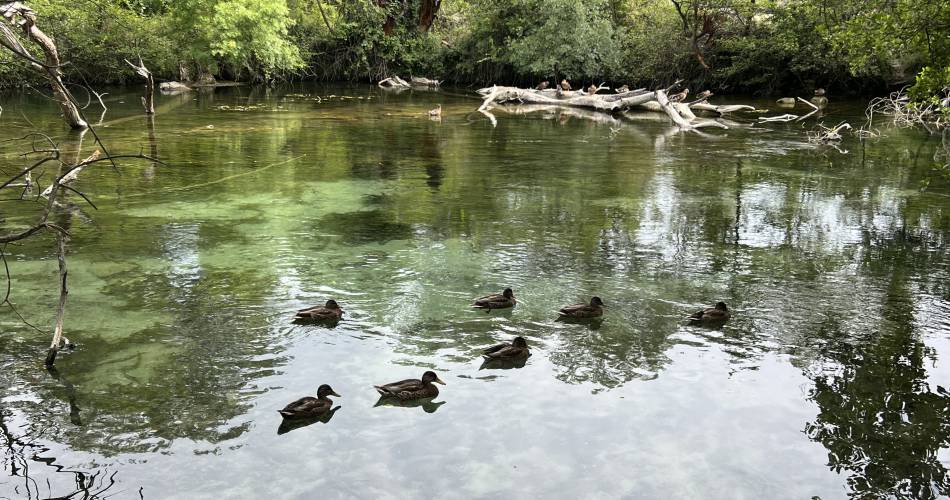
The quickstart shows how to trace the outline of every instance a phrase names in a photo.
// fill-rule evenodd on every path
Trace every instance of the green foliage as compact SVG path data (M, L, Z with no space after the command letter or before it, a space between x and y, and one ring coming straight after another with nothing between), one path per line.
M580 82L658 86L683 78L691 88L708 88L717 92L807 92L822 85L834 93L870 91L881 93L918 75L911 96L922 101L937 96L947 80L945 68L950 64L950 7L945 0L757 0L585 0L444 0L431 29L425 29L422 13L433 0L99 0L80 5L66 0L36 0L29 3L38 13L40 26L57 39L70 81L121 82L136 79L123 60L141 57L159 77L176 78L179 65L226 78L272 81L300 75L324 79L375 80L395 74L428 76L457 82L527 84L555 74ZM10 56L0 51L0 85L18 85L38 77L23 64L3 64Z
M181 46L187 48L187 54L201 67L216 70L220 64L238 79L245 70L253 79L270 80L282 74L293 71L304 65L298 47L289 40L289 27L292 22L289 16L289 11L285 0L202 0L181 2L172 10L175 27L173 34L180 38Z
M917 76L915 84L908 89L908 96L919 106L934 106L945 119L950 119L950 106L948 102L950 98L950 65L942 68L936 67L924 67Z

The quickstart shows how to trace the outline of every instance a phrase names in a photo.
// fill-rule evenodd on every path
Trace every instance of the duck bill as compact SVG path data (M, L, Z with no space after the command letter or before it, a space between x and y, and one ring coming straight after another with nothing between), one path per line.
M446 385L446 383L439 378L437 377L433 382L443 385Z
M343 397L334 391L332 391L331 390L330 395L337 397Z

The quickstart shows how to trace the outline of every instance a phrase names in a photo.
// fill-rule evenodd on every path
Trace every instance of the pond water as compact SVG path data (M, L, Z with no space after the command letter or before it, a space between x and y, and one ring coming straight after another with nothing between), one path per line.
M270 90L241 87L159 98L153 124L140 115L136 89L113 90L99 133L113 154L145 152L167 164L123 159L117 171L104 164L84 171L77 186L99 207L95 210L73 194L57 221L71 230L66 334L78 348L61 354L54 373L41 368L57 302L55 244L51 234L6 249L13 279L11 300L37 333L5 307L0 310L0 498L62 497L78 490L109 498L696 498L741 499L931 498L950 495L950 184L933 168L938 139L911 129L864 142L848 137L838 149L807 145L802 124L750 127L748 118L729 130L678 133L663 115L645 113L605 120L528 108L495 110L496 124L477 112L478 98L468 90L386 93L373 86L298 86ZM28 95L3 99L0 140L50 130L68 155L89 155L94 140L66 132L48 102ZM342 395L332 419L278 434L281 406L326 382ZM378 406L373 385L417 376L431 368L447 383L436 401L417 407ZM480 348L524 335L534 352L522 368L483 369ZM295 310L335 297L347 314L335 328L291 323ZM588 300L596 294L609 306L599 324L555 323L557 307ZM731 307L734 318L719 329L690 326L684 317L721 299ZM521 301L512 311L486 313L470 309L471 298L507 288ZM1 203L4 228L25 224L35 215L16 202ZM825 122L862 121L860 103L832 104ZM23 168L23 143L0 150L2 169ZM441 102L442 120L425 115Z

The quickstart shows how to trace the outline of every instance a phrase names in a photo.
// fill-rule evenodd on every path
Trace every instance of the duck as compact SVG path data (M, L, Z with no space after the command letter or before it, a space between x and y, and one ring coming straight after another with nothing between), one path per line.
M720 301L716 303L714 307L703 309L692 314L688 318L691 323L717 323L724 322L730 319L731 314L726 304Z
M335 300L330 299L322 306L314 306L306 309L300 310L296 313L295 320L323 321L332 322L339 321L342 317L344 313Z
M524 337L519 336L514 338L510 344L506 343L495 345L483 351L483 357L487 360L507 360L523 358L530 356L528 345Z
M573 89L572 88L568 80L564 79L561 80L560 86L563 91L570 91Z
M598 87L592 84L587 89L587 94L592 95L596 94L599 89Z
M700 102L712 96L713 94L710 90L705 90L696 95L696 98L694 102Z
M343 397L338 394L327 384L321 384L318 389L316 398L309 396L301 398L288 404L282 409L277 411L286 419L295 419L316 417L324 414L329 411L333 405L333 401L328 398L328 396Z
M676 94L669 96L669 102L680 102L685 100L689 93L689 89L685 88L684 90Z
M558 312L560 318L593 318L602 316L604 304L600 297L595 296L590 300L589 304L577 304L562 307Z
M537 90L546 90L549 86L549 82L546 80L538 84L535 88Z
M625 84L615 90L616 93L624 93L629 92L629 88L628 85Z
M479 309L497 309L510 308L516 305L516 301L511 288L507 288L500 294L493 294L478 298L475 299L472 307Z
M432 383L445 384L433 371L425 371L421 379L409 379L378 386L374 386L381 396L395 398L403 401L416 399L431 398L438 396L440 390Z
M431 117L441 117L442 113L442 105L438 103L437 107L432 109L428 111L428 115Z

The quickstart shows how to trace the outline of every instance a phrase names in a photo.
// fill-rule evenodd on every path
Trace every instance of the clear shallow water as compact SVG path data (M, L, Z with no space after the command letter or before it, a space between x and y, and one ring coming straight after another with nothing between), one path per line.
M115 498L505 497L756 498L936 497L950 495L950 294L948 266L950 187L932 171L935 141L911 130L866 143L845 141L849 154L808 146L798 125L708 132L708 137L673 132L664 117L646 114L601 123L566 114L496 112L497 127L474 111L479 102L463 92L386 94L373 87L301 87L276 90L238 88L160 99L153 128L139 115L135 93L115 92L100 132L113 153L146 151L169 163L123 162L118 173L106 167L84 172L79 185L100 207L81 206L59 220L72 228L67 334L80 347L58 359L56 374L41 369L48 335L34 332L4 308L0 313L1 497L65 496L83 485ZM49 330L57 298L52 238L9 248L15 302L27 319ZM434 404L415 408L377 407L373 384L417 376L432 368L448 383ZM332 419L278 435L277 409L329 382L343 396ZM50 106L28 98L7 98L0 121L5 139L32 129L15 109L68 145L79 141L61 129ZM479 349L516 335L526 336L535 353L521 369L480 370ZM603 323L591 326L554 323L552 311L597 294L610 306ZM334 328L292 325L293 311L330 297L342 303L347 319ZM720 330L687 326L685 315L718 299L731 305L735 318ZM487 314L467 309L472 297L498 291L510 285L522 302L512 312ZM843 104L825 121L858 120L858 107ZM30 220L4 206L5 227ZM20 165L15 151L2 150L3 166ZM440 123L424 116L438 102L444 106Z

